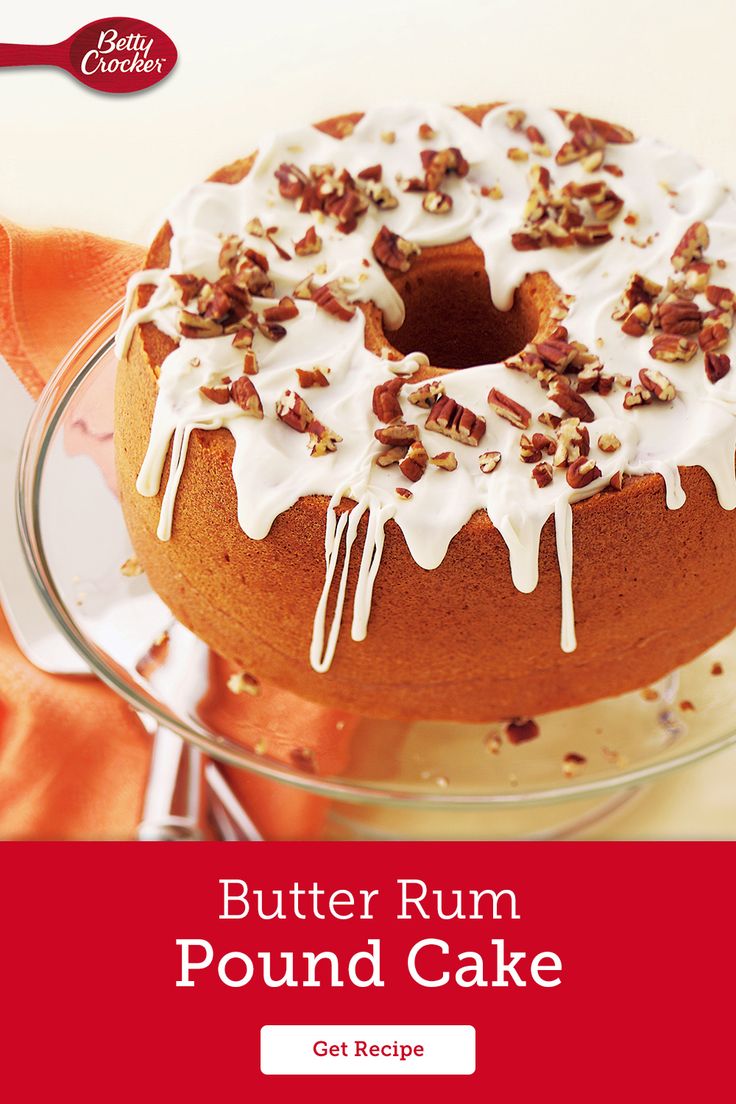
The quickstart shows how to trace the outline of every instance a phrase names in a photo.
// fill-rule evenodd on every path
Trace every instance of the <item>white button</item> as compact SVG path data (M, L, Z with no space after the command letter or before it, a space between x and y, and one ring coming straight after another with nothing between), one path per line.
M467 1075L475 1073L475 1027L467 1025L322 1025L266 1025L261 1028L260 1043L261 1073L268 1075L397 1075Z

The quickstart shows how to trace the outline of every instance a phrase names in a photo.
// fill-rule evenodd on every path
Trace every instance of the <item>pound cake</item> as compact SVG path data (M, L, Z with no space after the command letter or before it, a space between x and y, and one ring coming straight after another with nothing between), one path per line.
M378 109L267 137L256 153L219 171L174 202L140 272L132 278L118 340L115 441L122 504L135 551L152 584L179 620L238 668L312 700L376 717L476 721L526 717L643 687L708 648L736 625L736 381L727 352L733 318L736 206L725 184L684 154L613 124L564 111L498 104L461 110L434 105Z

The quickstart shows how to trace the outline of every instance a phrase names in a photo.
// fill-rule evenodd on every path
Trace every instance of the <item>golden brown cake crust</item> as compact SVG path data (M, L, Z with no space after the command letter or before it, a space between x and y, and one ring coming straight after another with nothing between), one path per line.
M150 323L137 329L118 374L116 393L116 453L123 508L135 550L153 586L176 616L216 651L258 677L318 701L374 716L479 721L534 715L642 687L699 654L731 630L736 622L736 515L719 507L712 481L701 468L680 469L687 501L679 511L666 509L662 479L656 475L626 479L622 491L598 494L573 506L575 559L573 583L578 649L569 655L559 649L561 590L552 518L542 530L538 587L530 594L519 593L512 582L506 545L484 511L477 512L452 541L443 564L429 573L415 563L395 522L387 523L381 571L377 575L368 638L357 644L344 632L330 670L318 675L308 663L312 620L324 583L324 529L328 498L308 496L277 518L267 538L251 541L239 527L231 468L234 444L228 431L194 431L176 501L172 540L163 543L155 537L162 497L141 498L134 486L146 449L157 391L156 372L173 343ZM541 332L553 328L548 313L555 287L541 275L527 282L526 293L538 312ZM478 264L477 249L469 242L431 250L432 263ZM170 228L164 226L149 251L149 267L166 265ZM366 307L368 347L384 342L379 311ZM220 170L212 179L233 183L250 170L251 157ZM349 569L348 600L354 590L360 557L354 556ZM490 106L464 110L478 122ZM332 120L320 126L332 131L342 120Z

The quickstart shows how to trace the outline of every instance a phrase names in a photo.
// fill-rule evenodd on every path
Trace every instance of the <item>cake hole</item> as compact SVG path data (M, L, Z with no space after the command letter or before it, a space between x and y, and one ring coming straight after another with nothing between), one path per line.
M482 267L468 266L466 257L464 265L431 260L427 263L416 262L411 271L396 280L396 286L405 304L406 320L398 330L385 332L388 339L404 355L418 350L426 354L434 368L461 369L481 364L497 363L519 352L538 332L539 312L530 298L517 288L512 309L500 312L493 305L487 273Z

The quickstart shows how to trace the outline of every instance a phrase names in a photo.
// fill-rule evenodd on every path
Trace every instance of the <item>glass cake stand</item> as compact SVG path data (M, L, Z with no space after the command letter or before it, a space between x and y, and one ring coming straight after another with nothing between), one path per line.
M573 835L625 804L647 780L736 743L736 634L655 686L613 699L536 718L541 732L535 740L512 746L502 724L401 723L357 717L317 721L346 727L340 773L326 773L278 727L279 710L268 713L268 697L280 692L263 686L260 720L253 721L250 695L238 694L229 704L229 715L242 706L235 739L204 718L202 702L212 678L213 660L206 647L175 621L143 576L123 567L133 554L116 494L112 461L113 385L116 365L112 344L121 309L119 303L98 321L64 359L39 400L24 443L18 478L18 518L25 553L37 586L56 623L93 671L136 709L144 712L218 759L286 786L298 787L329 799L325 839L434 839L557 838ZM304 702L304 727L315 724L315 706Z

